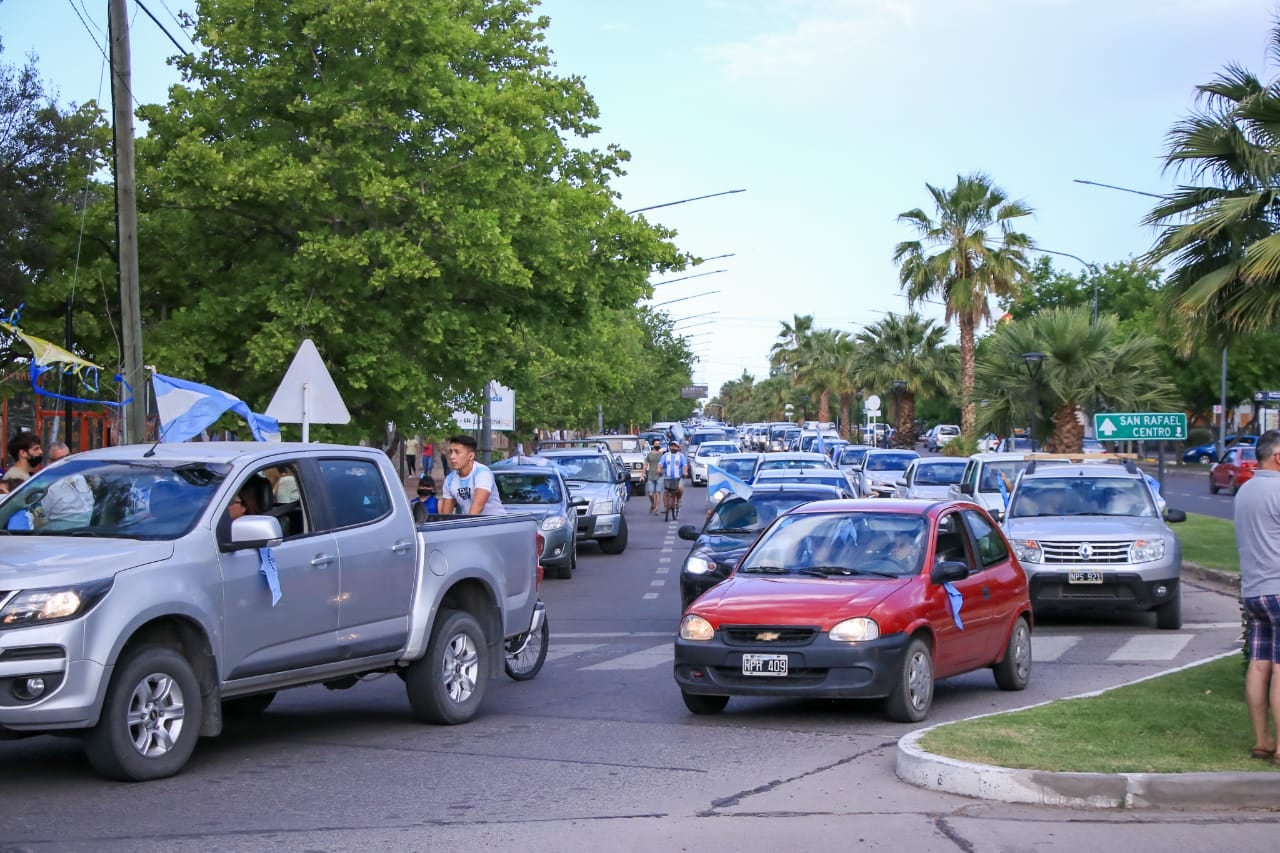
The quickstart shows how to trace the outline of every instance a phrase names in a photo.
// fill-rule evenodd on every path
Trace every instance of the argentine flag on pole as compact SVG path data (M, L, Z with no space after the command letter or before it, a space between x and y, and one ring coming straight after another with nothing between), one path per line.
M749 499L753 492L752 487L746 482L713 464L708 463L708 481L707 488L710 504L716 504L732 495L745 499Z
M242 399L205 385L152 372L152 383L156 398L159 421L159 442L182 442L199 435L227 411L235 412L247 421L254 439L258 441L278 441L280 437L278 420L252 412Z
M812 451L825 454L826 452L826 448L822 432L820 429L812 445Z

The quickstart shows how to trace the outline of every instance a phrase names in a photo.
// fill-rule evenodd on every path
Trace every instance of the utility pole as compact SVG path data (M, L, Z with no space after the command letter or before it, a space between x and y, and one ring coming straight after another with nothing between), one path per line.
M492 416L491 401L494 390L494 383L490 381L485 383L482 410L479 456L482 464L489 465L492 459Z
M110 63L112 68L113 146L115 173L117 241L122 335L122 375L133 391L133 400L124 406L123 444L139 443L145 440L145 428L147 389L142 363L139 273L138 269L134 129L132 108L130 44L125 0L109 0Z

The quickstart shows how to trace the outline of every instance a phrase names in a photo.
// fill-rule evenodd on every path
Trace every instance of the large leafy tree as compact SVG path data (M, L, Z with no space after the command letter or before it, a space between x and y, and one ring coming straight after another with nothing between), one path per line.
M520 0L310 0L201 0L197 8L197 54L177 59L186 84L171 88L168 104L142 110L151 132L139 149L144 225L141 240L147 356L172 372L236 391L256 405L266 401L302 337L316 340L358 423L410 422L446 410L445 398L498 378L550 417L578 418L627 386L629 367L609 368L605 353L622 354L615 364L648 366L640 356L667 344L637 313L650 273L684 263L664 230L621 212L608 183L623 169L625 151L572 146L595 132L596 107L580 78L556 76L542 34L548 22ZM548 392L554 388L569 398L557 407Z
M977 367L975 393L985 401L979 412L979 427L1002 431L1029 421L1030 405L1036 406L1039 435L1047 435L1046 448L1053 452L1080 452L1085 431L1078 414L1098 401L1104 408L1122 411L1162 411L1177 405L1177 392L1163 374L1157 345L1153 337L1122 330L1113 316L1103 315L1093 324L1088 307L1051 309L1024 320L1001 323L985 342ZM1037 400L1030 400L1030 379L1022 355L1029 352L1042 352L1046 356L1037 379Z
M935 206L935 217L919 208L900 213L899 220L914 227L918 239L898 243L892 257L899 266L900 281L912 305L933 296L944 302L946 322L956 321L959 332L963 432L972 436L975 427L974 378L976 331L982 322L990 319L990 298L1012 295L1027 271L1026 249L1032 246L1031 238L1015 229L1016 221L1033 211L1023 202L1013 201L984 174L959 176L951 189L926 185Z
M1198 109L1173 127L1168 136L1164 165L1189 179L1153 208L1145 221L1162 229L1148 259L1171 262L1170 303L1179 316L1184 350L1206 335L1220 347L1237 334L1274 330L1280 323L1280 76L1267 83L1240 65L1231 64L1211 82L1197 87ZM1269 53L1273 62L1280 63L1280 26L1278 22L1271 31Z
M897 441L902 446L910 447L915 444L915 412L917 398L942 396L954 389L957 365L956 352L953 347L944 346L946 330L914 312L904 315L891 314L860 332L857 338L862 349L861 366L858 378L863 386L881 392L887 400L897 396ZM906 383L900 393L894 390L895 380Z

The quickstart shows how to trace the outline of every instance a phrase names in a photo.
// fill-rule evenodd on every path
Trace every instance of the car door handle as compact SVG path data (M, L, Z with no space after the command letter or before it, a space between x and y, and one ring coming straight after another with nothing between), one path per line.
M311 560L311 565L318 568L326 566L334 561L334 557L329 555L321 554Z
M403 541L394 544L390 547L393 553L402 553L409 550L412 546L412 542L407 541Z
M984 598L990 598L990 592L989 587L983 586L981 591Z

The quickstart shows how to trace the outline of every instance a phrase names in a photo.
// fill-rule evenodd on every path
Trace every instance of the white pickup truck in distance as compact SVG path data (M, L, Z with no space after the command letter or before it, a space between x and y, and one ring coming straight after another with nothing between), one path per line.
M530 630L537 601L536 521L529 515L434 517L416 527L402 486L386 455L372 448L312 444L208 442L107 448L75 455L40 472L0 503L0 737L79 731L92 766L108 778L137 781L170 776L183 768L200 737L220 734L224 714L260 714L280 689L319 683L335 689L350 687L366 674L396 673L404 680L413 717L445 725L465 722L477 714L489 679L503 672L503 640Z

